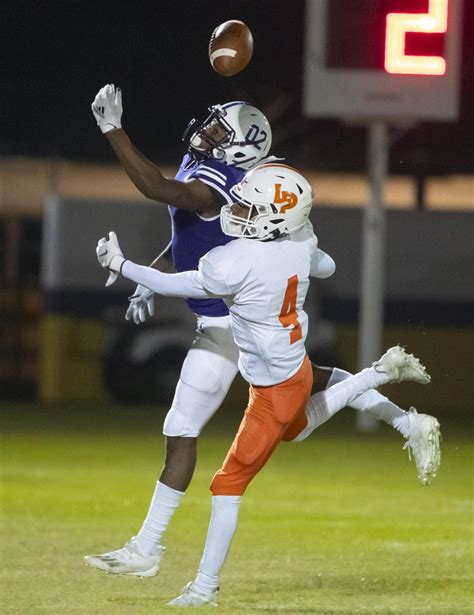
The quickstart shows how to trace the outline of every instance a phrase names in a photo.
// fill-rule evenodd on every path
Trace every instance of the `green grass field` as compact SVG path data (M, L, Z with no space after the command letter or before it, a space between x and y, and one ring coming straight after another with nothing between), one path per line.
M375 437L354 434L349 410L301 445L283 444L244 497L239 526L222 577L219 613L239 614L266 612L333 614L377 613L457 615L474 612L469 590L473 573L471 488L472 456L467 432L445 424L443 460L439 477L430 489L417 484L414 463L409 463L399 435L384 426ZM45 409L12 405L1 412L4 429L2 452L2 614L117 614L138 615L172 611L164 606L194 574L203 548L210 509L208 485L232 438L237 420L214 419L200 441L198 465L194 480L163 541L167 548L158 578L146 579L108 575L84 566L82 555L117 548L137 531L144 516L162 463L163 443L159 437L162 415L150 409L134 408L87 409L76 407Z

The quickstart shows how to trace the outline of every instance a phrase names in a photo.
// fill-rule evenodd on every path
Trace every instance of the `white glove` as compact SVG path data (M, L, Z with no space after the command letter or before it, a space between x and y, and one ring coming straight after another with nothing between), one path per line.
M100 239L97 245L96 252L99 263L103 268L108 269L110 273L105 285L106 286L110 286L117 280L121 270L121 268L126 259L124 258L115 232L110 231L108 240L104 237Z
M115 88L114 84L109 84L100 89L91 106L95 118L100 129L104 134L115 129L121 128L122 104L122 96L120 87Z
M128 298L130 303L125 316L126 320L132 320L137 325L146 321L147 315L146 316L146 310L150 316L153 316L155 311L154 304L154 292L139 284L136 289L133 295Z

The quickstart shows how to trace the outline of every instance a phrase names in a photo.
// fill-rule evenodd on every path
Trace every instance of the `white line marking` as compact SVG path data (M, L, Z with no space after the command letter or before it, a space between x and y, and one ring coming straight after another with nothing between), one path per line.
M211 53L210 56L211 63L213 63L216 58L224 56L225 57L230 57L232 58L236 56L237 52L235 49L225 48L221 48Z

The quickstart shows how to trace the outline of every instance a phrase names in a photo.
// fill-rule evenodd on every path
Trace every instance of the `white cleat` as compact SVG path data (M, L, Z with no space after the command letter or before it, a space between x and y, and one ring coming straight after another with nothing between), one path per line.
M218 589L212 592L201 591L194 587L192 582L189 582L183 589L181 595L167 603L167 606L187 607L192 606L198 607L199 606L208 605L216 607L218 606L217 599Z
M160 558L166 547L159 546L155 554L149 555L142 552L135 537L133 537L125 546L118 550L98 555L90 555L84 557L86 564L99 569L107 573L128 575L144 577L153 577L159 572Z
M412 452L415 459L418 475L418 479L423 486L429 485L435 477L441 461L441 455L440 444L441 438L440 425L436 418L425 414L418 414L415 408L410 408L409 412L410 430L410 434L407 438L404 449L408 449L410 461Z
M374 368L377 372L386 374L389 382L415 381L421 384L427 384L431 381L431 377L427 372L425 368L418 359L411 354L406 353L404 349L400 346L394 346L387 351L380 359L372 364Z

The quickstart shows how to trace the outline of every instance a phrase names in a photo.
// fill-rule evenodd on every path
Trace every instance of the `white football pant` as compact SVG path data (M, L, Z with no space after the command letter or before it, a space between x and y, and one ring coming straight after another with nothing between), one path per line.
M238 371L238 350L233 338L230 316L216 317L198 316L196 336L183 364L171 407L165 419L163 430L164 436L198 437L203 427L215 413L222 403Z

